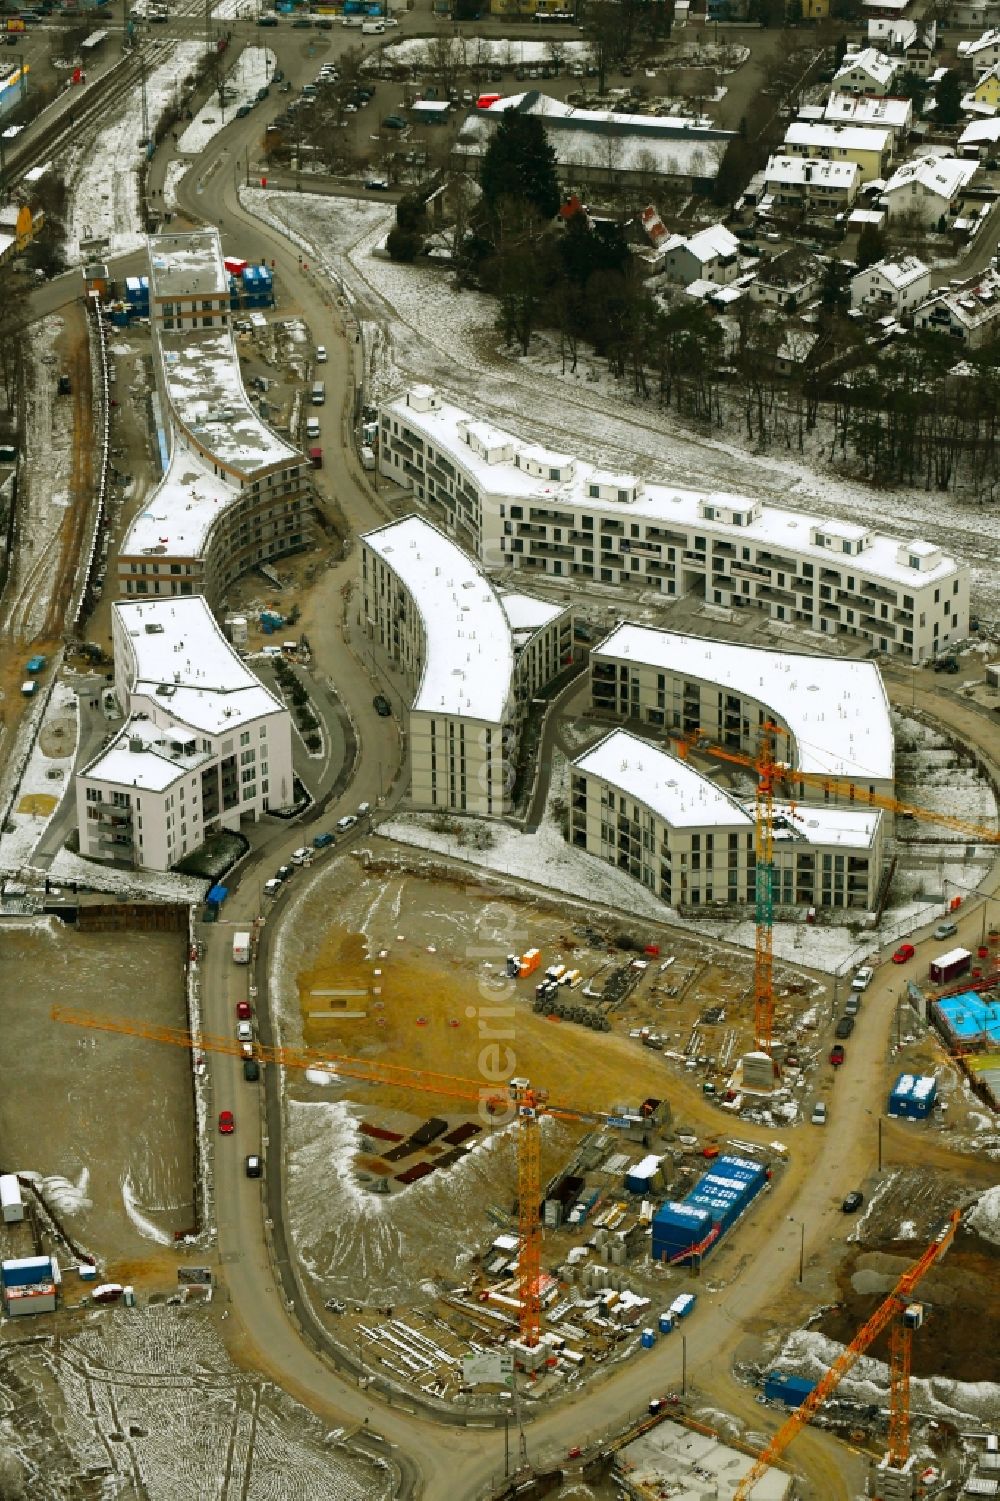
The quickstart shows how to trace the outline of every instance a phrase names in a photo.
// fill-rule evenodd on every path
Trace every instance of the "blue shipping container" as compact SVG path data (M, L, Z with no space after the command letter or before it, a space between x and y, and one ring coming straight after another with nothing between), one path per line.
M25 1287L40 1282L52 1280L52 1271L51 1258L46 1255L5 1261L0 1266L0 1273L4 1287Z
M782 1401L786 1406L798 1408L813 1390L816 1384L803 1378L787 1374L775 1369L765 1378L764 1395L770 1400Z

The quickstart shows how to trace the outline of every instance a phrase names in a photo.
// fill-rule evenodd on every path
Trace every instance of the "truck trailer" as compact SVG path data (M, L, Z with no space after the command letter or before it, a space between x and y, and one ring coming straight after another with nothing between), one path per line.
M970 951L962 948L956 948L931 960L929 967L929 977L934 984L941 985L967 973L971 969L972 956Z
M233 962L239 964L250 964L250 932L234 932L233 937Z

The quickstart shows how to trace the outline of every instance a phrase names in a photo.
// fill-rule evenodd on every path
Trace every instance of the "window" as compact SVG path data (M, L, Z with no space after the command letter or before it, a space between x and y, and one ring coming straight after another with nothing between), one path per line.
M241 746L245 746L249 744L250 738L249 730L241 733L239 742Z

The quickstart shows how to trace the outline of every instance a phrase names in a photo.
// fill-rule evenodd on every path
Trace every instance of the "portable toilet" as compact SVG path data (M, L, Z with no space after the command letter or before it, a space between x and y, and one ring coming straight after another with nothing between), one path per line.
M0 1177L0 1210L4 1223L16 1223L24 1220L24 1206L19 1183L15 1174L5 1174Z

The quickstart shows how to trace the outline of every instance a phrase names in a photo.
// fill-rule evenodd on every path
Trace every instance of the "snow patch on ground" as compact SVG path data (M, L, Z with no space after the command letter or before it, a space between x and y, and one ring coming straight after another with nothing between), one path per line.
M198 903L209 889L210 882L172 872L122 870L90 861L63 848L55 857L49 871L40 873L60 882L76 881L83 887L130 898L159 898L176 903Z
M122 1202L127 1215L134 1228L145 1238L162 1245L174 1245L173 1235L159 1228L138 1207L130 1177L126 1174L121 1183Z
M194 156L202 152L216 135L235 118L236 110L242 105L255 103L258 89L267 85L276 62L274 54L265 47L246 47L224 79L224 84L234 92L224 106L220 106L217 91L213 94L180 136L177 149L185 155Z
M1000 1185L986 1191L980 1198L975 1207L966 1217L966 1224L977 1232L981 1237L994 1243L1000 1245Z
M58 757L45 754L40 747L40 736L36 738L0 839L0 872L18 872L30 864L33 853L65 795L73 796L72 786L78 731L78 708L76 694L66 684L58 683L53 688L42 722L41 731L51 730L57 721L72 720L72 732L65 735L69 750L67 755ZM44 812L21 811L24 804L38 798L53 800L51 807Z
M103 238L109 242L102 255L110 259L143 248L145 240L139 203L139 168L145 152L141 90L133 89L121 98L121 113L103 121L97 136L83 135L59 162L67 181L69 200L65 254L73 265L90 258L80 247L80 239ZM176 42L169 58L152 71L146 80L147 120L151 132L205 51L203 41Z
M191 168L191 163L176 158L168 162L164 176L163 197L164 208L166 212L172 213L177 211L177 189L181 181ZM111 352L117 352L113 346Z

